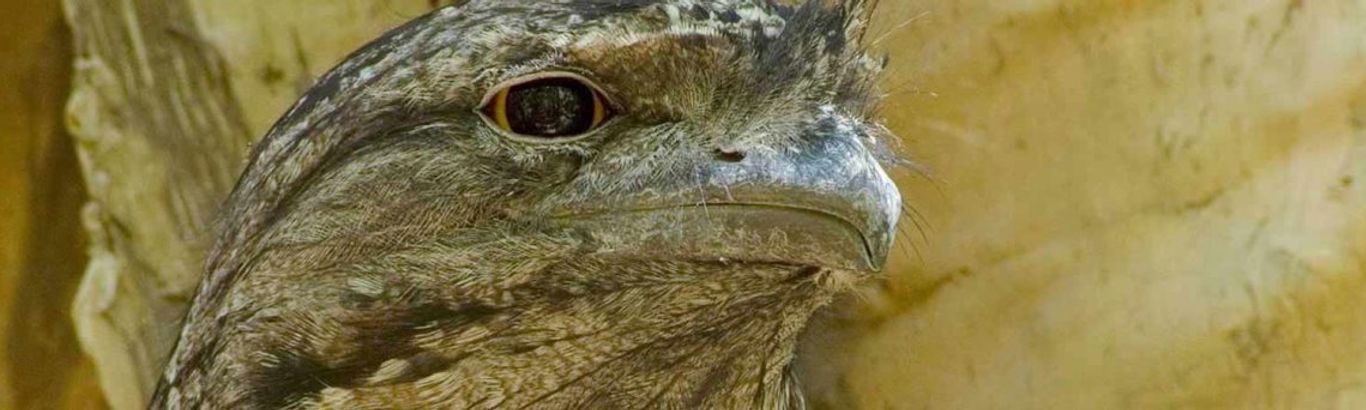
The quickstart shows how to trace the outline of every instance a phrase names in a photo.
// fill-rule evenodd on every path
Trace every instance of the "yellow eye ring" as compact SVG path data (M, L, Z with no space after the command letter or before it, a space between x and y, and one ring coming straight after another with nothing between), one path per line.
M506 105L510 88L505 88L499 91L498 91L492 103L493 112L491 115L500 129L510 132L512 128L509 120L507 117L507 109Z
M591 133L604 125L614 113L603 92L589 80L574 74L556 72L529 76L506 82L495 88L485 100L479 112L490 124L506 134L525 140L541 142L573 139Z

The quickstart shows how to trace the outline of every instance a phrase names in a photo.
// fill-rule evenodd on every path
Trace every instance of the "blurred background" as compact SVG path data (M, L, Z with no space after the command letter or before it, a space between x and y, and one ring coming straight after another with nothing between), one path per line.
M883 116L921 170L901 170L896 177L917 218L906 221L884 283L870 287L821 318L802 347L801 368L814 404L829 409L1319 409L1366 409L1366 141L1366 0L881 0L869 46L890 56ZM204 233L251 144L315 78L368 39L443 2L428 0L0 0L0 408L141 408L197 278Z

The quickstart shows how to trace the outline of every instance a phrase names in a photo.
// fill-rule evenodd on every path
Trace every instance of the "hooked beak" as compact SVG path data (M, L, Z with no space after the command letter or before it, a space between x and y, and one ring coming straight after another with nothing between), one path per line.
M554 221L588 233L599 246L599 252L635 257L651 257L699 260L786 263L866 272L881 271L891 246L902 203L898 190L856 133L833 131L817 134L780 149L756 149L743 152L727 151L702 152L680 148L666 155L649 156L666 164L645 164L649 159L621 155L614 161L594 161L608 164L567 185L562 193L552 196L546 203Z

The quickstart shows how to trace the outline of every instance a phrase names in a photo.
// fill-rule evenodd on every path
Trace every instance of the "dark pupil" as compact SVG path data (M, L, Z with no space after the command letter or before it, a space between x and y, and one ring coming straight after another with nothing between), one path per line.
M586 85L571 79L545 79L515 86L509 92L506 104L506 114L512 131L518 134L551 137L574 135L589 131L593 125L594 113L594 91Z

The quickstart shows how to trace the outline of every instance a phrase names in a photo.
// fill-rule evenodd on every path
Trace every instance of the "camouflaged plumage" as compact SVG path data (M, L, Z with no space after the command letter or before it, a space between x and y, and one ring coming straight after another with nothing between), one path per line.
M473 0L442 8L394 30L352 55L313 87L261 141L227 205L205 275L152 408L802 408L799 390L788 368L796 338L813 312L872 270L824 263L851 252L809 246L799 226L782 235L744 224L750 214L705 206L739 198L850 201L858 216L844 221L864 235L856 254L880 265L900 208L897 192L878 164L880 128L869 118L876 102L871 90L879 65L858 47L868 6L860 1L780 5L763 0ZM556 144L528 144L503 138L478 118L478 105L491 86L522 75L559 69L589 77L623 106L622 116L589 138ZM609 209L603 204L672 204L697 208L621 223L577 224ZM704 229L714 240L694 239L687 229Z

